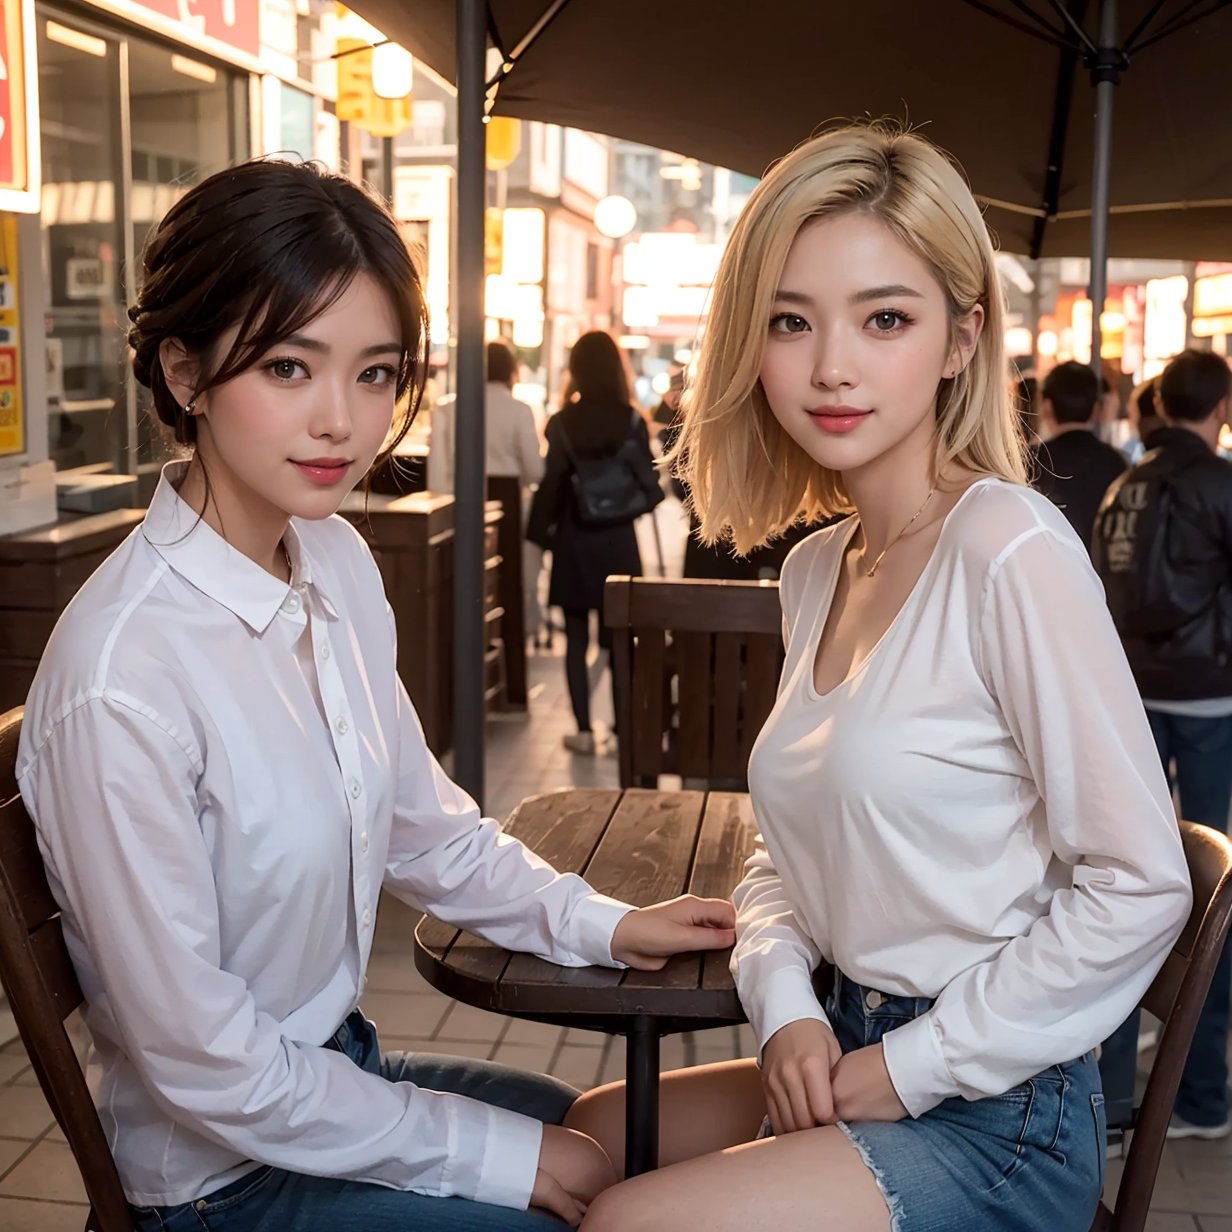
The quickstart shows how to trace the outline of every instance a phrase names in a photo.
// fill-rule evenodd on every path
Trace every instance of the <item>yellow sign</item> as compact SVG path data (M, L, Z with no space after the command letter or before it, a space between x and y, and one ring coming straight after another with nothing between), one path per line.
M396 137L411 123L412 98L386 99L377 96L373 88L372 75L373 47L360 38L340 37L336 40L336 58L338 77L336 113L338 120L353 123L377 137Z
M21 359L18 293L17 219L12 216L0 215L0 457L25 453L21 389Z
M40 177L39 134L33 0L4 0L0 13L0 209L34 213L40 209Z

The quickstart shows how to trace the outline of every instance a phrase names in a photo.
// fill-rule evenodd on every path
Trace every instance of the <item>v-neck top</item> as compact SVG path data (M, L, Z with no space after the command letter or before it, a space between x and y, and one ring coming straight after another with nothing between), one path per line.
M789 554L780 581L787 654L777 702L753 750L748 781L762 837L734 896L739 917L732 971L760 1046L791 1020L824 1017L809 975L823 958L863 985L891 994L937 999L931 1011L884 1036L886 1065L903 1105L916 1117L947 1097L997 1095L1047 1067L1084 1054L1125 1019L1158 970L1190 911L1190 884L1170 797L1144 711L1086 550L1056 506L1026 487L988 478L973 484L947 516L932 554L900 611L873 650L824 696L814 686L814 662L854 524L851 519L813 534Z

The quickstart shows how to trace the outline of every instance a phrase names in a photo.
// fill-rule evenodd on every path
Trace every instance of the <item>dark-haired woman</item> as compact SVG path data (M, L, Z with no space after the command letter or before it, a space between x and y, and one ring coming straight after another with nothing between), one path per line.
M395 670L394 635L379 573L362 539L334 513L389 440L404 431L418 399L426 334L418 277L388 213L353 183L306 166L256 160L203 181L171 210L150 240L129 337L137 379L150 388L158 416L192 452L166 468L145 521L84 585L53 634L28 701L17 764L21 793L34 819L85 998L95 1100L139 1230L484 1232L577 1223L590 1199L613 1178L607 1158L593 1141L562 1126L577 1093L557 1081L485 1063L381 1051L374 1027L358 1011L381 886L448 921L564 964L659 965L670 951L730 943L730 907L693 900L635 912L554 871L500 831L438 768Z
M528 522L527 537L552 553L548 604L563 609L566 635L566 679L578 733L565 735L564 745L573 752L592 756L597 750L590 714L590 683L587 665L590 646L591 613L599 612L599 648L610 652L612 638L602 622L604 583L612 575L641 576L642 567L633 521L599 527L582 524L572 490L575 461L614 458L631 437L648 474L654 468L645 421L632 407L626 367L616 342L604 331L592 331L580 336L569 355L569 383L562 409L549 419L544 430L547 443L546 474L535 495Z

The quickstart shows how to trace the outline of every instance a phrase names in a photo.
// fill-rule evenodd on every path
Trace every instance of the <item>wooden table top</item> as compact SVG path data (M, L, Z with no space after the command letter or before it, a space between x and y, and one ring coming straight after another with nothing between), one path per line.
M506 828L560 871L581 874L596 890L641 907L688 892L707 897L727 897L739 881L757 832L747 794L682 791L577 789L531 797L520 805ZM675 956L659 973L597 967L565 968L529 955L509 952L426 916L416 930L415 964L429 982L446 994L481 1008L543 1020L611 1030L632 1015L651 1015L664 1020L665 1031L745 1021L728 968L730 951Z

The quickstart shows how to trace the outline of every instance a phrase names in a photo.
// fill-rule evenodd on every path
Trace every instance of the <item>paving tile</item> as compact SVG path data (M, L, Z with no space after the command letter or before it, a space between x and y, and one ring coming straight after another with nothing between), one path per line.
M365 991L360 1004L364 1014L375 1023L382 1038L393 1035L430 1037L434 1034L453 1003L437 993L415 994Z
M1198 1226L1192 1215L1177 1213L1166 1213L1153 1210L1148 1216L1144 1232L1199 1232Z
M1232 1217L1207 1215L1199 1216L1197 1222L1202 1232L1232 1232Z
M408 938L403 949L388 948L374 953L370 959L366 972L367 990L412 993L435 991L414 966L413 944Z
M511 1019L501 1044L536 1045L544 1045L553 1050L560 1045L566 1036L566 1031L560 1027L521 1019Z
M494 1043L503 1035L509 1020L504 1016L458 1002L453 1002L448 1013L439 1023L433 1035L441 1040L456 1041L486 1041Z
M598 1071L603 1055L601 1050L566 1045L560 1049L550 1071L553 1075L583 1091L588 1090L597 1084Z
M54 1118L40 1090L36 1088L14 1083L0 1091L0 1136L33 1140L40 1137L54 1122Z
M0 1045L4 1045L19 1038L15 1020L6 1003L0 1009Z
M547 1073L556 1051L555 1046L547 1044L521 1044L502 1042L497 1048L491 1059L504 1065L527 1072L539 1074Z
M7 1196L71 1202L86 1202L86 1196L77 1166L68 1147L58 1143L44 1141L37 1144L31 1152L0 1181L0 1195Z
M31 1149L31 1142L26 1140L4 1138L0 1138L0 1177L3 1177L24 1154Z
M0 1086L17 1078L30 1067L26 1054L23 1051L19 1053L0 1053Z
M565 1042L567 1046L602 1048L606 1045L609 1036L602 1032L586 1030L575 1028L569 1028L566 1033Z
M11 1198L0 1198L0 1232L82 1232L88 1207L83 1204L75 1205L58 1202L34 1201Z
M625 1052L625 1040L621 1037L612 1037L609 1047L605 1050L596 1085L603 1085L615 1081L623 1080L626 1075Z

